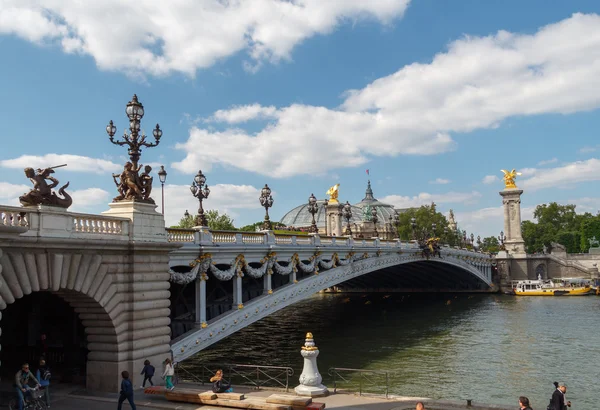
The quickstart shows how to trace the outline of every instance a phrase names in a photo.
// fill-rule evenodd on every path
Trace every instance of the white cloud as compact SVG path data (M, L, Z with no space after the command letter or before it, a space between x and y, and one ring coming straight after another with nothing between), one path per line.
M487 175L483 178L482 183L485 184L491 184L496 182L500 180L499 179L498 176L494 175Z
M449 184L451 181L449 179L439 178L434 179L436 180L430 181L430 184Z
M231 124L247 122L248 120L267 118L274 118L277 111L275 106L264 107L258 104L253 104L251 105L239 106L226 110L219 110L215 112L213 116L206 120L206 122L225 122Z
M541 166L553 164L558 162L558 159L556 158L551 158L553 159L545 160L538 162L538 166Z
M579 149L579 153L591 153L597 151L598 148L596 147L591 147L587 146L589 147L583 147Z
M111 200L107 191L99 188L88 188L86 189L74 191L70 194L73 199L73 203L69 210L73 212L81 212L83 213L93 211L99 208L104 209Z
M589 181L596 181L600 180L600 159L592 158L587 160L573 162L559 167L542 169L528 168L522 170L523 174L529 176L520 183L517 180L517 186L525 188L532 191L547 188L552 188L556 187L563 188L572 188L574 184Z
M174 166L184 172L192 172L196 163L211 164L219 163L266 175L285 177L301 174L323 174L331 169L362 165L372 156L429 155L453 150L457 146L449 134L496 127L507 117L555 113L567 114L600 107L600 94L595 91L600 88L600 15L575 14L568 19L543 27L533 34L518 34L502 31L487 37L466 36L449 44L447 51L436 55L430 63L413 63L388 76L378 79L359 90L345 92L345 99L338 108L294 104L276 109L255 104L219 111L218 117L237 123L267 116L273 120L257 131L237 128L220 130L192 127L188 141L176 147L186 152L186 157Z
M416 196L411 196L389 195L381 198L381 202L392 204L398 209L413 207L418 207L424 205L428 205L435 201L436 204L455 203L476 203L481 196L479 192L474 191L472 192L463 193L455 192L451 192L440 194L421 193Z
M135 76L145 73L153 75L166 75L173 72L181 72L193 76L197 69L209 67L217 61L246 49L252 61L246 63L250 67L259 67L265 61L275 62L289 58L294 47L309 37L331 33L343 21L371 18L385 24L403 15L410 0L355 0L333 1L311 0L290 1L272 0L216 0L161 2L153 0L124 1L120 0L105 0L92 3L75 0L3 0L0 10L0 34L13 34L35 43L52 43L60 46L64 52L90 55L94 58L98 67L107 70L119 70Z
M23 184L14 184L2 181L0 184L0 199L2 203L11 206L20 206L18 199L18 197L30 191L31 187Z
M259 201L260 193L260 189L253 186L246 185L218 184L209 187L211 191L208 199L203 201L203 208L206 210L218 210L221 214L226 213L231 217L235 217L239 215L239 211L245 209L257 209L261 207ZM176 225L183 216L187 209L191 215L197 215L198 204L198 200L190 194L189 186L185 185L173 185L165 184L165 216L166 226ZM160 211L160 205L161 197L160 193L152 195L159 206L157 210ZM273 196L277 195L273 190Z
M47 154L42 156L24 155L14 159L0 160L0 166L8 168L19 168L24 169L25 167L40 168L67 164L64 170L102 174L110 172L115 172L121 170L122 166L107 160L87 157L83 156L66 154Z

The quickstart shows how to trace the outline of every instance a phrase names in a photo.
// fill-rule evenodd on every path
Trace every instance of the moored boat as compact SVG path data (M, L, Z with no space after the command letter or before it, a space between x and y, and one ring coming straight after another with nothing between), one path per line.
M575 286L564 284L565 283L557 284L550 280L541 280L525 280L517 281L513 289L515 295L520 296L580 296L593 294L595 292L590 285L579 286Z

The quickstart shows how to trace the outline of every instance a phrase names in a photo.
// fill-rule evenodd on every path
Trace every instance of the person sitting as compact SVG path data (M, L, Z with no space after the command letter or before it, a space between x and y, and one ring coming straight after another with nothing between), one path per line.
M520 396L522 397L519 397L519 402L520 410L532 410L531 406L530 408L530 403L528 398L524 396Z
M417 402L416 405L416 410L426 410L423 402Z
M25 398L30 396L30 392L31 388L29 384L31 380L36 384L36 388L40 386L40 384L30 371L29 368L29 363L22 364L22 369L18 371L15 376L15 382L14 386L18 395L19 403L19 410L23 410Z
M212 390L215 393L226 393L233 392L231 384L227 383L223 378L223 372L220 368L210 380L211 383L213 383Z

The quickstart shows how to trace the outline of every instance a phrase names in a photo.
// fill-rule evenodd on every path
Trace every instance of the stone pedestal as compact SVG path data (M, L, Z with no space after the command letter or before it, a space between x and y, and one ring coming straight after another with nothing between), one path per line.
M326 386L322 385L322 377L318 371L317 358L319 354L319 350L315 345L312 333L307 333L306 337L305 344L302 348L301 353L304 359L304 364L302 372L299 379L300 384L295 389L296 394L302 396L316 397L328 395L328 390Z
M504 232L506 237L505 244L506 250L512 254L525 254L525 246L521 231L521 211L520 206L521 202L520 198L523 190L514 188L510 188L499 192L503 199L504 223Z
M110 210L102 212L103 215L126 218L130 219L132 222L129 227L130 231L130 239L135 241L152 242L167 242L164 217L161 213L155 212L158 205L133 201L123 201L119 202L114 202L109 204Z
M330 200L327 206L326 215L327 232L329 236L343 236L342 224L342 220L339 201Z

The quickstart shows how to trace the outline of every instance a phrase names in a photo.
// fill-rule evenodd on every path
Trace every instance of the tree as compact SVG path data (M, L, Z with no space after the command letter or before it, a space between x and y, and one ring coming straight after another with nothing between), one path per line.
M235 230L236 228L233 224L233 220L226 214L219 215L219 212L216 210L209 210L205 212L205 214L209 229L214 230ZM197 225L196 222L196 216L194 215L183 216L178 225L172 226L170 228L179 228L190 229Z
M447 232L448 222L445 216L435 210L435 205L425 205L418 208L411 208L407 210L399 215L399 223L398 232L401 240L413 240L413 233L411 221L414 217L416 221L416 227L415 232L418 239L428 236L433 236L440 237L443 242L451 242L453 237L452 232ZM435 232L432 228L432 224L435 224Z
M580 233L580 252L588 252L590 246L589 239L595 238L600 240L600 216L596 216L591 219L584 221L581 226Z
M491 237L487 237L483 238L481 248L482 251L492 253L497 253L500 249L500 245L497 237L493 236L489 236Z

